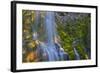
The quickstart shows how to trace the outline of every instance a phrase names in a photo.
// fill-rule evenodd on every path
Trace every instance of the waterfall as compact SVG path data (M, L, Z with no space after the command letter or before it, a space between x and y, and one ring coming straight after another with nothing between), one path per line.
M80 56L77 51L76 48L74 48L75 60L80 60Z
M46 12L45 19L45 26L47 38L47 48L49 61L53 61L64 60L69 60L69 58L68 54L64 52L63 48L61 48L60 44L56 42L55 43L55 38L57 35L57 33L55 25L55 16L54 12Z
M39 61L55 61L64 60L68 60L69 58L68 54L64 52L63 48L61 48L60 43L59 45L56 41L55 43L55 38L57 34L56 28L55 25L55 13L54 12L50 12L49 11L45 12L44 22L45 32L46 33L42 33L46 35L46 39L45 37L46 41L47 42L42 41L38 41L39 45L38 43L37 48L36 52L37 50L37 55L39 59ZM32 27L33 31L32 29L33 33L33 40L38 40L39 37L37 31L37 26L38 26L40 21L38 20L40 20L40 16L41 16L39 12L40 11L36 11L35 13L36 17L35 15L35 21L33 26Z
M37 40L38 39L38 35L37 30L39 24L40 18L40 12L39 11L35 11L35 17L34 24L32 26L32 32L33 32L32 36L33 34L32 38L33 40Z
M58 52L57 52L54 41L55 31L55 17L54 12L46 12L45 17L45 26L47 38L46 37L47 42L47 46L48 54L49 61L54 61L59 60Z
M53 29L54 31L53 27L54 29L53 25L54 27L54 21L55 23L54 18L54 12L46 12L45 19L45 26L47 37L47 41L48 45L54 45L54 39L53 41L54 35L55 30L54 32Z
M75 60L80 60L80 56L76 48L77 44L78 46L79 39L75 39L72 44L73 49L75 56Z

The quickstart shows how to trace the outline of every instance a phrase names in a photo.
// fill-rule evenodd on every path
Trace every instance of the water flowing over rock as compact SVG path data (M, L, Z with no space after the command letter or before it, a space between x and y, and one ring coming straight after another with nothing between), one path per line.
M64 52L63 48L61 48L60 44L56 43L54 40L55 36L56 38L56 33L55 20L55 16L54 12L46 12L44 21L45 23L46 37L47 35L46 42L41 42L38 47L37 49L38 53L38 58L40 56L42 61L55 61L64 60L68 60L69 59L68 54Z

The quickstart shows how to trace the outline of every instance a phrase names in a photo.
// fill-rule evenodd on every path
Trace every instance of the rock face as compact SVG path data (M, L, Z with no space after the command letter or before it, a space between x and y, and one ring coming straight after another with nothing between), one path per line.
M83 18L89 15L90 14L82 13L78 13L68 12L64 13L60 12L56 12L58 13L55 13L56 17L56 19L60 21L60 23L64 24L62 23L70 21L74 22L78 20L77 19Z

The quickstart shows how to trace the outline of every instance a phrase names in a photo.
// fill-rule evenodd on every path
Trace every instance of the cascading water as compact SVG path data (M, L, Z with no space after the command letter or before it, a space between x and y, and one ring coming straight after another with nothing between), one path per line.
M38 38L37 31L37 26L39 25L40 15L39 11L35 11L35 20L33 25L32 26L32 30L33 34L31 35L33 35L32 39L35 40L39 39Z
M56 33L57 35L55 24L55 16L54 12L47 12L45 13L44 24L45 30L46 34L45 32L46 36L46 42L40 41L39 41L39 45L37 47L37 53L38 57L40 60L41 61L55 61L64 60L68 60L69 59L68 54L64 52L63 48L61 48L60 44L59 44L56 42L55 41ZM35 26L34 25L32 29L34 29L33 32L34 32L33 35L33 39L35 40L39 40L36 38L38 38L38 36L36 30L38 24L39 26L39 22L40 16L38 11L36 11L35 24ZM35 27L35 29L33 28Z
M55 43L55 38L57 35L57 33L55 25L55 16L54 12L46 12L45 19L45 26L47 38L47 45L46 43L47 47L47 50L46 48L48 55L48 60L51 61L65 60L68 60L69 59L68 54L64 52L63 48L61 48L60 43L59 45L56 41Z
M54 41L55 29L55 25L54 27L55 23L55 19L54 12L46 12L45 19L45 26L47 38L47 44L46 42L48 52L46 53L48 53L48 57L49 61L54 61L59 60L58 52L57 52Z
M78 52L75 47L76 47L79 41L80 40L74 40L72 44L74 53L75 55L75 60L80 60L80 56Z
M80 56L77 51L75 47L74 50L75 56L75 60L80 60Z

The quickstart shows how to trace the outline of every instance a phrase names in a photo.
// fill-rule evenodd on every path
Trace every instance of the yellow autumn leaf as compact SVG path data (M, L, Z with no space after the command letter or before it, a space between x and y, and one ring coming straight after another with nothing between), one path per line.
M33 41L28 44L29 48L34 48L36 46L34 41Z
M27 39L31 37L30 35L27 35L26 38Z

